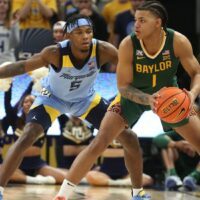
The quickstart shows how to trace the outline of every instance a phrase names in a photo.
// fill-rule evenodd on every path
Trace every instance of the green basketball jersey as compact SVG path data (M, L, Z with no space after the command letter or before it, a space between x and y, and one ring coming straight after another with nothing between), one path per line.
M133 55L133 81L132 83L133 87L137 88L146 93L151 94L155 93L163 87L177 86L177 79L176 74L179 63L178 57L177 59L174 54L173 45L174 31L170 29L167 29L164 39L158 52L153 56L149 55L144 46L142 41L138 40L134 33L131 34L131 38L133 43L134 50ZM121 96L121 107L123 116L127 121L130 126L136 123L144 111L152 109L149 106L143 105L129 100ZM187 119L175 124L162 123L167 126L172 127L177 127L182 125L188 123L188 119Z
M152 56L147 53L141 41L137 39L136 35L133 33L131 37L133 44L134 49L133 74L133 86L143 91L143 92L151 94L157 91L161 88L165 86L167 87L170 86L177 86L177 81L176 74L179 62L179 60L175 57L173 49L173 43L174 31L170 29L167 29L166 36L166 38L157 54L157 55Z

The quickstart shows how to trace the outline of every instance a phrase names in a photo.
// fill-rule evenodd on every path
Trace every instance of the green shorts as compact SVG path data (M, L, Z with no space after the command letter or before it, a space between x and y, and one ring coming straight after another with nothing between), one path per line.
M121 101L120 101L122 113L122 115L127 122L130 127L134 125L138 120L143 113L143 112L151 110L151 107L146 105L138 104L122 97L121 96ZM189 121L189 119L187 118L177 123L172 123L174 124L168 123L161 121L162 125L165 126L173 128L179 127L184 125L188 123Z

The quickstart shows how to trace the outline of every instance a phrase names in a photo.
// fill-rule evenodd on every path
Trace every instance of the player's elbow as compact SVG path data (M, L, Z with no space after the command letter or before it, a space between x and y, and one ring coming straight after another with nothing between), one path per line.
M119 93L123 96L124 96L127 90L127 87L123 86L118 86Z
M117 86L120 93L123 93L129 86L129 84L125 82L119 81L118 79L117 84Z
M192 80L196 78L199 78L200 80L200 69L198 70L196 70L190 73L189 75L191 79Z

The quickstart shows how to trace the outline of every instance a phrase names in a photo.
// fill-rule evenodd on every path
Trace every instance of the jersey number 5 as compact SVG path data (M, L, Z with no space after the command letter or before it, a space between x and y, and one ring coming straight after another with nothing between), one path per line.
M75 90L79 88L82 81L80 79L79 81L75 81L71 82L70 91L71 91Z

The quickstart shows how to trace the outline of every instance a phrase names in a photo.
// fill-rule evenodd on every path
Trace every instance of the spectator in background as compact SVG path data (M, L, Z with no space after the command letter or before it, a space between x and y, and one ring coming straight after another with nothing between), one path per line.
M131 180L125 165L124 157L124 153L121 144L114 140L104 152L101 157L100 162L98 165L99 167L93 170L88 172L86 176L88 183L94 186L131 186ZM153 184L153 180L149 175L143 174L142 183L143 181L143 186L149 186Z
M0 0L0 42L0 64L1 64L8 61L14 62L15 61L14 50L19 41L19 32L18 25L16 24L12 24L10 18L9 19L10 13L10 1L8 0Z
M45 141L45 133L42 133L34 144L25 151L23 160L19 168L22 175L35 176L39 175L38 177L42 184L49 184L62 183L63 180L65 176L64 170L63 170L49 166L41 157L41 150L43 145ZM24 126L25 126L26 117L32 104L35 99L35 97L29 94L31 92L32 82L30 85L22 96L19 102L13 107L11 105L11 88L5 95L5 102L6 116L8 119L9 124L6 125L8 129L8 125L11 125L14 132L13 136L14 140L16 140L22 135ZM16 177L14 181L17 182L22 182L24 181L20 179L21 175L20 177ZM6 129L5 132L7 131Z
M53 34L54 42L57 43L63 40L64 40L64 30L65 22L63 21L57 21L53 26Z
M200 183L200 166L199 157L193 148L191 144L190 144L186 141L178 134L174 131L173 130L166 132L163 134L159 135L153 139L153 142L161 151L162 156L166 170L166 174L165 185L166 189L171 190L175 190L179 187L183 185L185 187L191 190L195 190L197 186L197 183ZM183 183L182 181L181 179L183 179Z
M46 177L40 176L32 177L34 176L28 176L24 174L23 173L21 170L17 169L12 176L10 181L13 182L24 183L37 184L41 184L45 183L46 179ZM2 150L3 150L5 135L3 129L4 120L5 118L2 120L0 120L0 168L3 161Z
M15 105L15 106L11 107L11 87L8 92L5 93L5 102L6 116L1 120L0 121L0 167L3 161L2 152L2 151L4 144L5 139L7 131L10 125L14 130L16 129L19 134L20 131L16 127L22 126L23 122L23 117L17 117L18 110L20 106L19 106L21 101L25 98L26 103L24 103L24 111L28 109L30 105L29 103L32 102L33 97L29 95L30 96L26 96L31 90L32 84L30 84L26 91L23 93L20 99ZM13 182L21 183L38 184L48 184L53 183L56 181L52 178L53 177L34 174L30 174L29 172L28 176L23 170L19 169L17 169L12 176L10 181ZM34 162L31 158L31 164L32 167L36 165L38 161L39 160L34 160ZM43 164L43 165L46 163L40 161L40 165ZM37 149L33 148L32 151L36 150ZM41 143L42 139L38 140L41 141L38 143ZM31 153L29 152L31 151L27 152L25 153ZM33 153L37 153L37 151ZM35 159L33 156L32 158ZM30 161L29 164L30 166Z
M68 169L70 168L74 160L79 153L90 143L93 138L92 130L89 128L87 126L82 120L76 117L70 117L70 119L60 127L62 127L62 134L63 152L64 158L62 167L64 167Z
M78 5L78 0L66 0L64 4L63 2L63 10L62 8L63 15L62 13L63 18L61 19L65 19L65 20L72 15L78 13L78 7L77 3Z
M106 21L108 26L109 38L109 43L110 41L113 45L114 26L115 18L116 20L116 15L124 11L132 9L131 8L131 4L129 0L114 0L106 4L102 10L102 14Z
M74 1L66 1L66 5L70 3L71 2L70 9L68 7L67 15L65 15L65 18L75 14L81 14L89 17L92 21L94 28L94 38L105 41L107 41L109 36L108 33L107 28L107 24L104 18L98 11L97 7L93 4L92 0L72 0ZM70 12L68 11L70 10Z
M94 38L105 41L108 41L108 37L107 24L103 16L93 7L93 3L92 0L77 0L77 6L80 14L82 14L88 16L92 21L94 25Z
M19 20L20 27L21 31L23 29L35 28L50 29L51 27L49 20L55 14L53 13L57 13L57 5L55 0L13 0L12 5L12 11L13 17L15 20Z
M53 41L51 29L51 23L50 19L57 13L57 7L56 0L13 0L12 3L12 16L13 20L18 21L19 21L20 31L20 43L18 51L19 51L19 56L18 54L19 59L27 59L33 54L37 53L43 49L44 47L49 45L53 43Z
M125 166L124 157L122 146L117 142L115 140L103 154L93 167L93 170L87 173L86 178L82 179L81 183L87 182L92 185L97 186L132 186L131 181L127 170ZM91 129L88 128L85 123L80 120L79 118L75 117L70 117L69 121L67 121L62 129L62 133L63 151L64 158L61 167L64 168L70 169L71 166L76 157L84 148L88 146L94 137ZM151 177L143 173L143 186L147 186L152 185L153 181Z
M135 11L137 8L144 0L130 0L132 7L130 10L127 10L123 12L118 14L116 17L114 25L114 30L113 43L117 48L122 40L123 39L132 32L134 32L134 21L135 23L134 17Z

